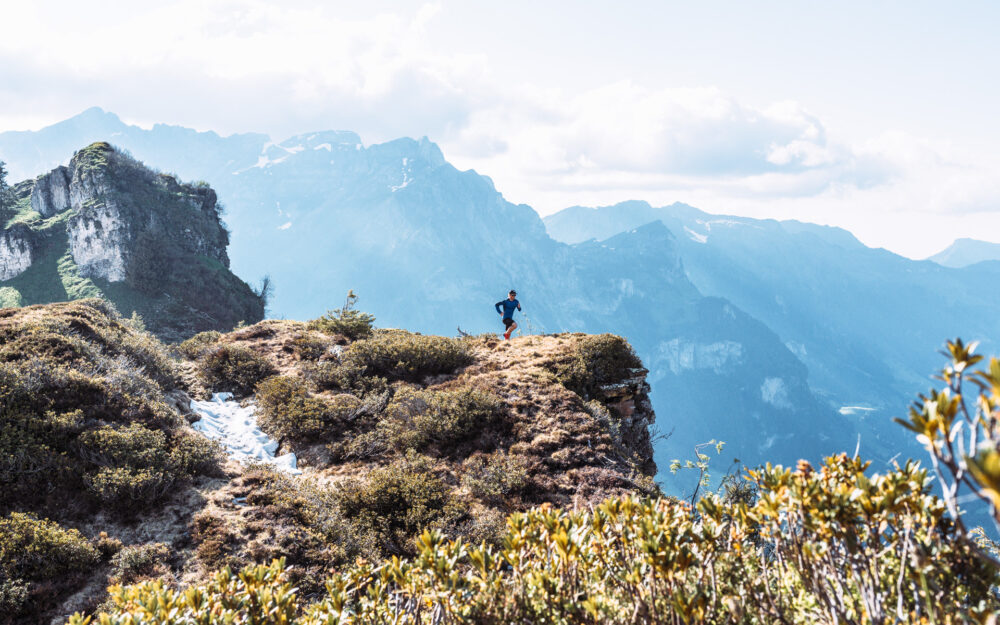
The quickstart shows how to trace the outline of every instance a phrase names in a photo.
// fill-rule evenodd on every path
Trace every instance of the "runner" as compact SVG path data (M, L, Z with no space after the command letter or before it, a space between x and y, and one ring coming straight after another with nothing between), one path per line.
M509 340L512 332L518 327L517 323L513 320L513 316L515 309L520 311L521 307L519 302L516 298L517 294L515 290L510 290L506 300L502 300L496 303L495 306L497 313L502 315L502 319L506 329L504 336L505 340Z

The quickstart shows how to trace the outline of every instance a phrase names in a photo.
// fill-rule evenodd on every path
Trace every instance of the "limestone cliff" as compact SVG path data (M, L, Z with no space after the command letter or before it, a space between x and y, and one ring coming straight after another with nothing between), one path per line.
M126 315L137 310L153 331L169 340L180 339L200 330L227 330L240 321L255 322L263 316L263 301L246 284L229 271L228 234L220 219L221 208L214 191L206 185L181 184L172 176L155 172L106 143L96 143L75 153L67 166L61 166L36 179L14 185L18 205L0 235L0 301L5 305L25 305L99 296L112 300Z

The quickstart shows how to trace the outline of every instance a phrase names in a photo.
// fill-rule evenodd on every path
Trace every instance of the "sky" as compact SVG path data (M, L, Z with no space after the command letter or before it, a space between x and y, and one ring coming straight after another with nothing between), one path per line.
M313 130L354 130L369 144L404 136L430 137L457 167L489 175L508 200L531 205L543 215L571 205L598 206L636 198L658 205L681 201L714 213L808 221L845 227L866 243L919 259L938 251L960 236L1000 242L1000 43L1000 2L785 2L555 1L322 2L246 0L106 1L96 3L38 1L0 4L6 28L0 40L0 130L37 129L97 105L141 126L168 123L221 133L267 132L276 140Z

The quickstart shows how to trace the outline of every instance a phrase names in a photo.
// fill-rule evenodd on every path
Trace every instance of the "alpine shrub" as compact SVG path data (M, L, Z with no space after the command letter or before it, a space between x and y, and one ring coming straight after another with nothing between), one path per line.
M200 358L216 344L223 334L217 331L206 331L201 332L182 342L176 346L176 350L185 357L192 360L196 360Z
M471 363L473 359L470 347L464 341L438 336L426 336L399 330L383 330L376 333L370 338L352 343L344 352L344 361L362 367L365 375L385 376L394 379L417 381L426 376L450 373Z
M212 390L232 392L235 396L244 397L252 394L256 385L261 381L275 373L274 368L267 359L248 347L238 345L226 344L210 350L199 361L198 371L205 385Z
M441 527L461 515L461 507L452 499L451 488L435 474L430 460L410 453L405 459L401 459L386 467L372 470L364 480L354 480L344 483L336 494L339 510L345 519L352 523L362 535L369 534L386 554L413 553L412 538L426 527Z
M351 290L348 295L343 308L330 310L325 315L310 322L308 328L327 334L339 334L351 340L356 340L366 338L371 335L375 318L373 315L356 310L355 305L358 298Z
M396 393L388 405L377 428L384 431L391 446L402 449L424 450L432 445L446 451L471 438L480 431L493 424L501 409L501 402L496 396L477 390L466 388L458 390L417 390L405 388Z
M620 336L609 334L583 337L577 344L569 361L558 364L555 372L558 380L567 388L588 399L598 390L600 386L622 382L632 376L633 370L642 368L642 363L629 343Z
M259 384L256 397L259 409L258 422L262 430L278 440L292 440L300 442L309 442L320 438L332 428L351 416L361 406L361 401L350 395L338 395L329 400L312 396L309 392L307 383L301 379L287 376L274 376Z

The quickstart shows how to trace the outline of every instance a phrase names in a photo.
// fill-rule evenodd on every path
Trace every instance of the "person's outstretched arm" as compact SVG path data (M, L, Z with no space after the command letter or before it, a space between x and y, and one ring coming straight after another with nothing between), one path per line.
M522 310L521 307L520 303L518 300L517 306L517 310L520 311Z
M501 310L502 300L496 303L495 306L497 313L502 315L503 314Z

